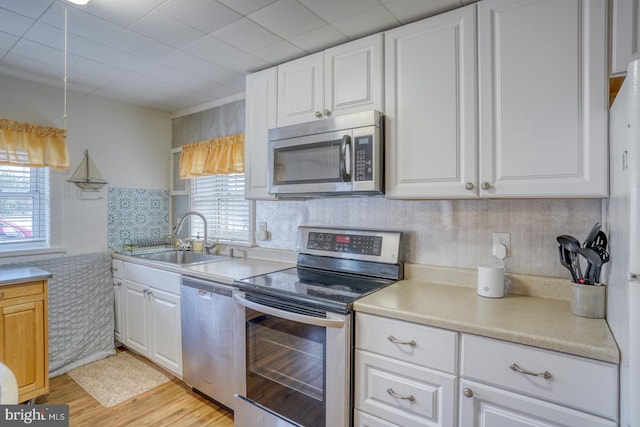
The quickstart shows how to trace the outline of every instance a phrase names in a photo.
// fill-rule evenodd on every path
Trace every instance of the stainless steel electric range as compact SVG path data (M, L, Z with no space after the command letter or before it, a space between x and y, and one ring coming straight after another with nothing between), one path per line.
M235 397L235 423L237 427L270 426L347 426L351 423L353 323L352 305L356 300L391 284L403 277L403 233L398 231L330 228L303 226L298 228L297 245L298 259L296 267L234 282L235 321L237 377L242 379Z

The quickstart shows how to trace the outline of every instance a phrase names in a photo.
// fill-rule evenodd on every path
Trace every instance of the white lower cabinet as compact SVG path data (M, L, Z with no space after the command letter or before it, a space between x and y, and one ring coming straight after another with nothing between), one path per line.
M401 321L357 313L356 326L354 422L355 426L451 426L455 424L457 333Z
M180 275L131 263L124 263L124 275L122 297L123 316L122 341L125 346L148 358L182 379L181 313L180 308Z
M492 427L513 426L564 426L585 427L615 426L618 412L618 365L513 343L471 335L462 334L460 395L460 426L488 426Z
M356 313L355 347L354 427L421 426L500 427L612 427L617 425L619 365L504 341L477 336L364 313Z
M121 343L123 342L122 330L124 321L123 296L123 261L114 259L112 261L112 281L114 292L114 312L115 316L114 321L114 336L115 340Z

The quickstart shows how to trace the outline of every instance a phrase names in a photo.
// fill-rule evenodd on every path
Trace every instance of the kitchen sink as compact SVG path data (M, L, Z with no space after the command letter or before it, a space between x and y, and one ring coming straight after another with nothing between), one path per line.
M229 257L221 255L199 253L187 251L170 251L166 252L161 252L137 255L141 258L178 266L188 266L224 260L229 258Z

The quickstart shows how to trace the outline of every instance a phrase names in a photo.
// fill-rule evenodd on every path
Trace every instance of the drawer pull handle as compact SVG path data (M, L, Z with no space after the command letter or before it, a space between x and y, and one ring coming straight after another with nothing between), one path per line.
M529 371L526 370L520 367L515 363L514 363L510 365L510 369L515 372L519 372L526 375L534 376L538 377L542 377L546 379L551 379L552 377L551 373L547 371L537 373Z
M408 345L412 347L414 347L417 345L415 341L414 340L408 341L403 341L399 340L392 335L391 334L388 338L388 340L396 344L403 345Z
M388 394L395 398L405 400L407 400L413 403L414 403L416 399L415 398L413 395L406 396L402 396L396 393L392 388L389 388L386 390Z

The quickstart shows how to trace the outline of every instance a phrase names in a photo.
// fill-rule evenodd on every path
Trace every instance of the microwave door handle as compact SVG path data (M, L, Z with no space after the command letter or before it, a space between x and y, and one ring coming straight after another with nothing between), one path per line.
M337 328L343 328L345 324L345 320L337 319L320 318L296 313L267 306L248 300L237 293L233 292L233 296L234 300L243 306L260 312L289 320L311 325L315 326Z
M343 182L347 182L351 181L351 139L349 135L344 135L342 139L341 148L340 170Z

